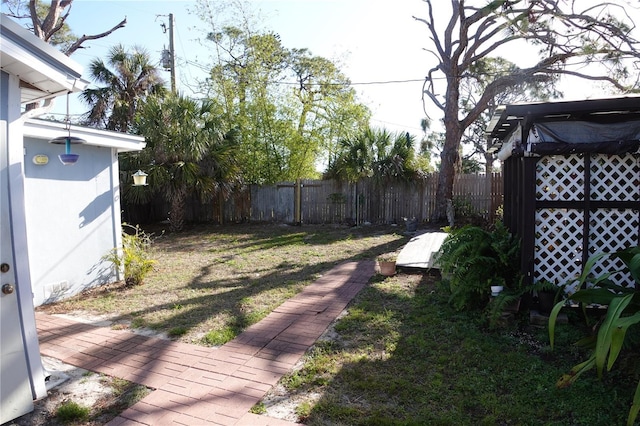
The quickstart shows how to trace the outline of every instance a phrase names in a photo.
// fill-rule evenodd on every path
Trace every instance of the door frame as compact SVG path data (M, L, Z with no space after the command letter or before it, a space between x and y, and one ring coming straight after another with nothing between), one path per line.
M20 113L20 90L18 77L8 74L8 83L7 94L8 98L6 139L7 147L7 174L9 193L9 200L10 222L15 280L15 285L20 317L19 324L23 338L30 383L33 399L40 399L47 395L44 370L41 359L35 316L32 293L27 240L27 229L24 196L24 164L23 119Z

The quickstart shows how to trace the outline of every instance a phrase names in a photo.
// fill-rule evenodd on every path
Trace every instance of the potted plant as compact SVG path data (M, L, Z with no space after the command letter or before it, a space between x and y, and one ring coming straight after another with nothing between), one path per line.
M397 255L394 251L393 253L387 253L380 255L376 258L380 274L387 276L395 275L396 271L396 265Z
M405 225L407 234L408 233L415 233L417 230L418 223L417 218L414 217L410 218L404 218Z
M564 285L557 285L548 281L544 280L537 283L535 290L537 298L539 312L548 316L551 311L557 302L564 299Z
M491 279L488 281L490 285L491 292L491 296L494 297L498 296L504 289L504 279L500 278L495 278L497 279Z

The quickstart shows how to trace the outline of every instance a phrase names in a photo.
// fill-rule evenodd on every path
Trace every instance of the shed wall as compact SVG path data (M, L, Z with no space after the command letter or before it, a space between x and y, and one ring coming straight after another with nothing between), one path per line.
M628 246L640 244L640 154L609 155L603 154L548 155L536 159L533 186L535 207L532 213L527 209L512 203L513 215L510 219L525 242L531 230L522 224L533 214L533 247L523 246L523 270L531 282L545 280L559 284L571 283L574 287L587 259L596 253L613 252ZM595 265L593 272L596 276L623 267L605 258ZM519 182L525 186L512 196L517 200L518 194L526 194L531 183L524 166L516 166L522 173ZM612 278L621 284L632 285L634 281L629 274L616 273ZM508 161L521 163L532 159L514 158ZM511 197L505 194L505 201Z
M120 204L117 185L113 184L117 174L117 155L112 148L77 145L72 145L72 152L80 154L78 162L71 166L64 166L56 156L65 150L62 145L53 145L41 140L25 138L25 199L28 228L27 234L31 267L32 285L35 306L75 294L89 287L117 281L116 271L102 257L120 242ZM37 165L32 161L35 154L45 154L50 158L47 165Z

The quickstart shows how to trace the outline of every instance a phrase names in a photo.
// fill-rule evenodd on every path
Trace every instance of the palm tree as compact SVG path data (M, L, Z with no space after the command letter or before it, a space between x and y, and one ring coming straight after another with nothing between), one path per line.
M234 151L235 143L233 133L223 134L219 118L211 102L205 101L200 103L180 95L169 94L165 97L153 96L147 98L142 107L137 122L137 130L146 138L147 146L136 158L136 166L148 169L150 189L131 188L130 200L146 201L139 196L146 194L146 200L152 194L159 193L170 202L170 224L173 231L181 231L184 225L186 200L191 193L197 194L203 202L215 194L228 194L231 186L239 180L240 170L235 161Z
M387 182L393 180L408 182L417 177L421 173L416 169L414 146L415 138L408 133L396 132L398 133L390 133L385 129L373 131L372 139L375 144L375 159L372 165L373 175L379 182Z
M340 140L339 147L339 152L335 160L329 164L325 177L348 181L354 183L355 195L356 202L355 207L356 225L359 221L358 205L359 201L358 182L361 178L372 177L377 184L381 185L392 180L408 182L420 174L415 165L415 156L413 146L415 138L408 133L397 133L393 134L384 129L374 129L370 127L360 133L356 138Z
M417 175L414 165L415 154L413 146L415 138L407 133L391 133L384 129L376 129L368 128L354 138L342 140L339 145L339 152L335 160L328 167L326 177L340 179L355 182L361 178L374 176L377 181L394 179L408 181Z
M81 93L81 99L91 108L85 115L84 124L112 130L124 132L131 131L136 111L140 102L150 95L165 93L166 89L158 68L152 64L148 53L142 48L134 47L131 52L127 51L120 43L110 49L106 63L101 59L94 59L89 66L90 77L101 87L87 89Z

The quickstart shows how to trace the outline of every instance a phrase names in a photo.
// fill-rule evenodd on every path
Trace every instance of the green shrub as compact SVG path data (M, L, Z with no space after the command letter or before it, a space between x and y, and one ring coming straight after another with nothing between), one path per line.
M457 225L477 225L475 226L486 224L486 221L483 216L482 212L475 208L470 198L465 196L460 196L452 198L452 205L454 212L454 220Z
M519 258L519 241L511 235L502 223L497 223L493 231L489 231L477 226L468 225L458 229L451 230L440 249L437 260L444 279L448 282L451 294L450 302L456 310L483 308L489 302L490 285L502 285L508 289L515 289L520 285Z
M145 277L153 268L155 261L150 258L149 251L151 243L151 236L142 231L138 226L134 226L123 224L123 226L133 230L133 233L128 233L123 231L122 240L122 249L113 248L108 254L104 256L104 259L111 262L120 271L123 267L126 285L138 285L142 284Z
M89 408L82 406L77 403L73 401L67 401L60 405L56 411L56 418L60 421L65 424L76 422L83 422L88 420L90 412Z

